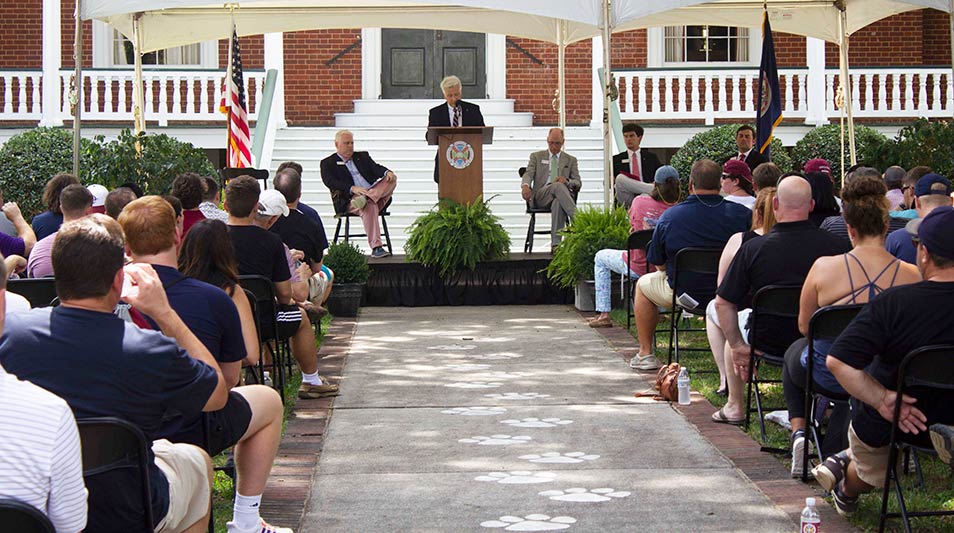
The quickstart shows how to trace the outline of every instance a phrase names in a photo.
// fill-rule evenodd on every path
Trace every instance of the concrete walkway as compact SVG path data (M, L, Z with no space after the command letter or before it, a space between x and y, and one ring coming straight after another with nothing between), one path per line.
M363 308L329 425L300 532L453 531L794 531L798 527L669 405L632 397L644 384L598 333L586 326L572 309L560 306L444 308Z

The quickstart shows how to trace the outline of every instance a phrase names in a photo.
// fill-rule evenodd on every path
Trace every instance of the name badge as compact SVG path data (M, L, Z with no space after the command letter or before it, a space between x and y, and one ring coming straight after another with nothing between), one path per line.
M541 165L542 164L545 166L549 166L550 161L549 159L545 159L541 161Z
M626 164L630 163L630 160L629 159L625 159L621 160L621 163L628 163Z
M347 164L343 161L340 161L340 160L335 163L339 166L344 166Z

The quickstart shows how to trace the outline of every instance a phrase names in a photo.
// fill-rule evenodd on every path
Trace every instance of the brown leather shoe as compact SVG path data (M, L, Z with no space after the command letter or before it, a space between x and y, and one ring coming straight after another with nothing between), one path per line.
M608 328L613 326L612 321L609 317L599 317L589 321L588 325L593 328Z
M323 383L320 385L315 385L307 383L302 383L298 391L298 397L301 399L315 399L325 397L337 396L339 392L339 386L334 384Z

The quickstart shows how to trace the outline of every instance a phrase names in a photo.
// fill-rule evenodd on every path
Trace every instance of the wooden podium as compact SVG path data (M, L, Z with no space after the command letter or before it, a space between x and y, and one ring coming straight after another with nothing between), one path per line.
M438 160L439 182L438 197L451 199L461 204L469 204L483 194L482 183L483 177L482 148L483 144L492 144L493 127L429 127L427 133L427 140L430 145L438 145Z

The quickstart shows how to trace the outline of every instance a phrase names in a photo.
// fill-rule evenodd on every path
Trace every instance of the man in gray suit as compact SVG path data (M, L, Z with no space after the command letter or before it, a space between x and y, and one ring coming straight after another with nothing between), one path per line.
M562 151L565 137L561 128L552 128L549 132L547 139L549 149L532 153L525 173L522 178L521 194L524 199L530 202L531 206L537 208L551 208L551 250L557 246L561 239L559 232L574 216L576 209L575 198L573 193L581 188L581 183L577 159Z

